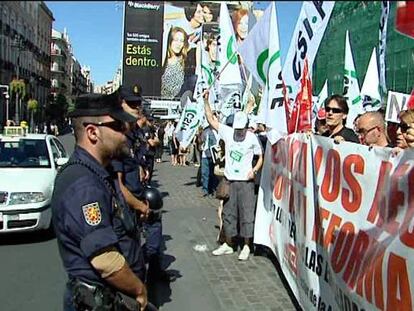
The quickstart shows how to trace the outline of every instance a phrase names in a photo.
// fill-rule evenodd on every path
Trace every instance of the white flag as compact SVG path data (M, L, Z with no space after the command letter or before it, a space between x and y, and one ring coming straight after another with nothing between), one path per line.
M294 103L298 91L300 87L300 81L305 58L307 57L309 69L311 69L317 52L333 9L335 2L333 1L303 1L301 10L291 41L287 56L283 67L282 76L289 92L290 102Z
M379 72L380 78L380 84L383 95L387 93L386 82L386 66L385 62L386 48L387 26L389 13L390 9L390 5L389 1L381 1L382 11L379 26L379 56L380 74Z
M372 106L377 106L373 107L375 111L380 108L381 97L379 91L379 80L377 62L376 50L375 46L372 52L367 71L365 77L363 85L361 89L361 97L364 98L364 96L369 96L372 102ZM371 110L373 109L368 109Z
M241 110L242 106L242 98L241 94L240 85L228 85L226 86L221 88L221 98L219 110L222 116L227 117L232 114L236 112Z
M187 98L187 102L185 107L182 113L179 121L175 129L176 137L180 143L180 147L187 148L190 144L203 120L203 116L202 111L203 111L200 107L200 102L191 102L189 98Z
M226 2L221 2L220 13L220 21L219 25L220 31L220 35L219 62L220 60L219 71L220 72L219 81L220 85L237 84L242 84L242 83L236 50L236 41L232 24L228 10Z
M352 51L349 39L349 33L347 30L346 34L345 57L344 78L344 82L343 95L347 100L349 111L347 117L347 121L346 126L349 128L353 128L353 122L357 115L364 112L362 104L362 98L361 98L359 85L353 59Z
M268 7L259 21L254 26L240 47L239 52L246 66L258 83L264 87L260 110L260 121L264 119L267 126L271 128L277 128L283 132L287 132L285 108L283 104L283 95L282 93L283 87L282 83L279 38L275 2L273 1Z

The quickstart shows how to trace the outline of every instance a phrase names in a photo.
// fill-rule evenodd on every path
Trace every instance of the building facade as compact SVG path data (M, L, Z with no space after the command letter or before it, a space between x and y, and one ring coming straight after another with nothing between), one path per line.
M313 67L313 94L319 94L326 79L328 79L329 94L337 93L342 94L343 90L343 84L345 48L345 38L346 30L349 30L350 40L355 66L360 88L364 80L373 48L376 47L378 53L379 37L379 25L381 13L381 1L350 1L342 2L337 0L325 33L319 48ZM396 3L391 1L391 5L388 23L386 50L386 85L388 90L404 93L411 93L414 83L414 40L395 31Z
M63 33L54 29L52 30L51 53L51 62L50 66L51 70L51 94L54 100L58 94L64 95L68 99L72 96L71 73L71 67L72 57L70 49L69 39L65 28Z
M50 44L52 29L52 24L54 19L52 13L43 1L0 1L0 85L4 86L0 89L0 124L4 124L7 112L9 119L27 120L29 116L27 109L27 100L34 99L38 100L40 112L42 111L48 102L50 90ZM6 97L4 93L14 79L23 80L25 87L25 91L16 103L16 96L9 91L10 96L6 110Z

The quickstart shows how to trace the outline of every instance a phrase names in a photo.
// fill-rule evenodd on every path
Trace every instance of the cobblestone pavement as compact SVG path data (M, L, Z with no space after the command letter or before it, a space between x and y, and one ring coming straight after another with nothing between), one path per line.
M201 189L195 186L197 169L193 166L183 167L174 167L167 161L168 155L164 155L164 163L156 163L153 182L164 195L164 206L165 212L163 216L164 234L166 242L165 258L170 271L178 277L169 286L158 284L150 287L150 299L162 310L293 310L297 309L271 260L264 256L257 256L251 255L248 261L242 262L237 260L238 252L228 255L215 257L210 252L217 247L216 238L218 233L217 220L217 214L218 200L212 197L201 198ZM202 252L194 250L195 245L203 245L207 246L207 251Z

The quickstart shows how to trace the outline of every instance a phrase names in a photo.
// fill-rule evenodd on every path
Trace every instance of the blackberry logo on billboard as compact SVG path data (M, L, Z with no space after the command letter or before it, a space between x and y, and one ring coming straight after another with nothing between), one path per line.
M163 27L164 13L164 5L162 1L150 1L146 2L134 1L128 1L125 6L124 30L123 45L123 85L131 87L136 84L142 85L142 91L144 96L159 96L160 91L161 68Z

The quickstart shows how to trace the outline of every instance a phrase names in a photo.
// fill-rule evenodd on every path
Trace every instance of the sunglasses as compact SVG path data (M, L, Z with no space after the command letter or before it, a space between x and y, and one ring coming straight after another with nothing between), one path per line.
M331 112L336 114L339 113L343 113L343 110L339 108L325 107L325 109L326 113L327 113Z
M84 122L83 125L84 126L86 127L87 125L102 126L110 128L115 131L118 132L126 132L128 128L127 127L126 123L122 122L123 121L113 120L115 121L101 122L96 123L90 122Z
M142 106L142 102L140 101L126 101L127 105L131 108L136 109L140 109Z
M367 130L362 128L360 128L355 132L360 136L365 136L370 132L375 129L379 127L377 126L375 126Z
M410 126L408 124L404 123L400 123L399 126L400 129L402 133L406 133Z

